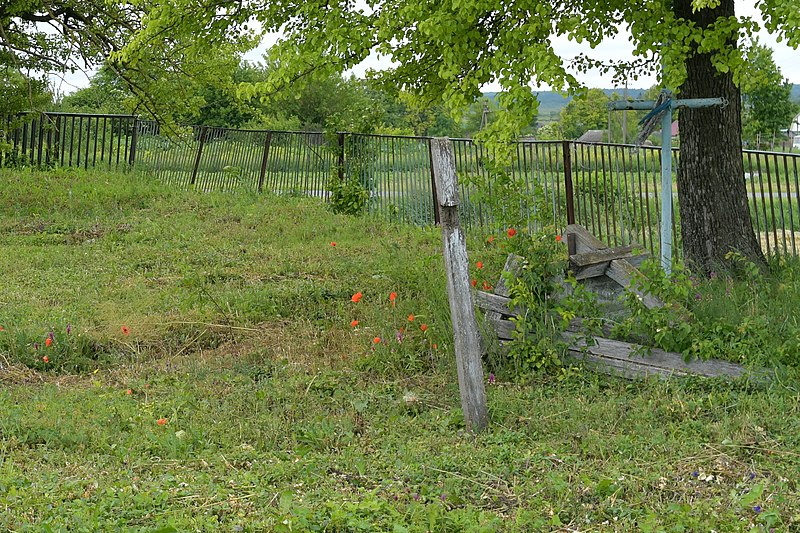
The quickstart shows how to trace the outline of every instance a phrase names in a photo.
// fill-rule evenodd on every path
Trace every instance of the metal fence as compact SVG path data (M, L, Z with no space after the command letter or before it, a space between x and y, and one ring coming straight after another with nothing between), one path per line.
M137 136L139 121L137 117L129 115L62 113L50 112L46 113L28 113L0 118L0 142L4 144L0 152L0 166L33 165L41 167L60 166L91 168L116 168L132 164L136 157Z
M75 166L86 168L135 168L174 185L206 191L239 189L278 194L305 195L328 199L330 180L356 179L369 193L368 212L404 223L430 226L438 221L432 176L429 138L408 136L251 130L195 126L165 136L157 123L126 115L87 115L68 113L30 114L1 122L5 146L0 149L0 165L17 164ZM531 203L531 220L542 220L542 208L556 227L572 222L584 225L599 238L612 246L636 243L658 256L661 200L660 147L562 141L519 141L509 162L499 169L485 148L468 139L452 139L460 185L462 224L496 231L497 215L480 197L474 183L481 180L491 193L500 171L511 176L536 203ZM753 226L766 253L799 254L800 216L796 195L800 189L799 154L745 150L742 154ZM675 250L680 251L680 212L675 189L673 227ZM676 161L680 153L673 148Z

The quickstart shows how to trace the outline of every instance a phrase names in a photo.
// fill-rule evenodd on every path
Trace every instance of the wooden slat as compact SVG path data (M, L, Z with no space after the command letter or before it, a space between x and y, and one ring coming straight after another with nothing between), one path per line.
M515 324L508 319L486 318L486 322L493 330L499 340L509 340L513 338L513 333L516 328Z
M578 335L564 332L563 337L570 345L570 350L578 350L601 358L607 361L619 361L633 363L643 366L661 369L671 373L694 374L710 377L731 377L738 378L746 375L750 372L744 367L728 362L712 360L706 361L693 360L686 362L681 354L662 350L655 348L647 349L639 345L598 337L593 337L594 345L588 347L585 340Z
M577 253L569 258L570 262L576 266L581 267L599 263L608 262L615 259L625 259L633 256L633 246L622 246L624 247L610 248L589 252Z
M615 260L610 262L608 269L606 270L605 275L612 279L625 288L635 293L641 300L644 305L649 309L660 307L664 305L662 301L656 297L640 291L631 283L633 275L636 270L631 264L623 260Z
M520 263L522 262L522 258L513 254L509 254L504 267L503 272L511 272L515 274L519 271ZM506 285L505 276L501 275L494 289L494 293L499 296L508 297L510 293L510 289ZM486 315L486 320L493 319L497 320L501 318L501 313L494 311L489 311Z
M510 298L482 291L473 291L473 295L477 306L482 310L489 311L503 315L512 315L519 314L520 309L516 308L512 310L509 307L511 302Z
M608 249L607 245L592 235L587 229L580 225L576 224L571 224L566 227L564 231L565 235L573 234L575 242L575 253L578 254L597 251L597 250Z

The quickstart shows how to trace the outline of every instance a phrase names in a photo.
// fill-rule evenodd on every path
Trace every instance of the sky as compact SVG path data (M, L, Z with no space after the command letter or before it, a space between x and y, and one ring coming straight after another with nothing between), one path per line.
M792 83L800 84L800 50L793 50L782 43L778 43L774 37L763 30L759 35L760 43L773 49L773 58L785 77ZM623 30L615 38L607 40L593 51L592 56L609 60L628 60L632 58L632 46L629 41L629 34ZM63 80L54 79L55 86L61 94L67 94L88 85L90 73L78 72L64 76ZM610 73L605 75L595 71L577 74L578 79L587 87L616 88ZM553 39L553 46L557 53L567 60L586 50L585 46L563 38ZM352 71L356 76L362 77L369 69L378 69L387 68L390 64L387 59L372 56ZM740 16L749 16L760 22L760 14L753 1L736 0L736 13ZM258 61L268 46L275 42L277 35L272 35L263 41L261 46L247 54L245 58L252 61ZM657 83L655 76L640 76L638 80L629 83L629 88L647 88ZM499 85L489 84L483 88L483 92L493 92L499 90ZM533 87L538 90L548 90L549 86Z

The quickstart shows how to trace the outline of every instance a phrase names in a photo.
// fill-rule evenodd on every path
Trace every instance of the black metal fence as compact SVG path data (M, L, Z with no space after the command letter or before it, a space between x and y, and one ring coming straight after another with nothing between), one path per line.
M190 187L205 191L237 189L328 198L331 180L357 179L369 193L368 212L406 223L429 226L437 222L430 158L430 138L409 136L250 130L194 126L164 136L157 123L126 115L87 115L68 113L48 113L5 119L0 140L0 165L77 166L85 168L134 168L177 186ZM513 157L501 170L514 177L531 197L536 193L539 208L546 208L555 226L577 222L612 246L636 243L658 256L659 250L661 188L660 147L562 141L524 141L517 142ZM799 254L800 219L797 196L800 189L799 154L743 150L743 162L753 225L766 253ZM497 169L485 148L468 139L452 139L461 187L461 217L467 227L495 228L497 218L489 206L480 200L473 182L484 181L491 192ZM680 212L674 188L673 242L680 243ZM543 219L533 206L532 220ZM676 161L680 153L673 148Z
M0 119L0 166L33 165L41 167L52 166L62 166L90 168L116 168L133 164L135 160L139 120L136 116L126 115L62 113L51 112L47 113L29 113Z

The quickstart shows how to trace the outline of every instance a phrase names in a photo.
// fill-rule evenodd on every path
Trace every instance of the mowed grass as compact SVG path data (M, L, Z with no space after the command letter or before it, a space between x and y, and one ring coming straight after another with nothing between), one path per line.
M766 531L792 531L800 528L800 392L795 375L762 386L695 381L629 382L574 369L557 377L488 385L492 427L477 438L464 432L452 352L438 232L333 215L316 201L241 194L218 195L173 190L134 175L7 171L0 175L0 327L0 528L15 531Z

